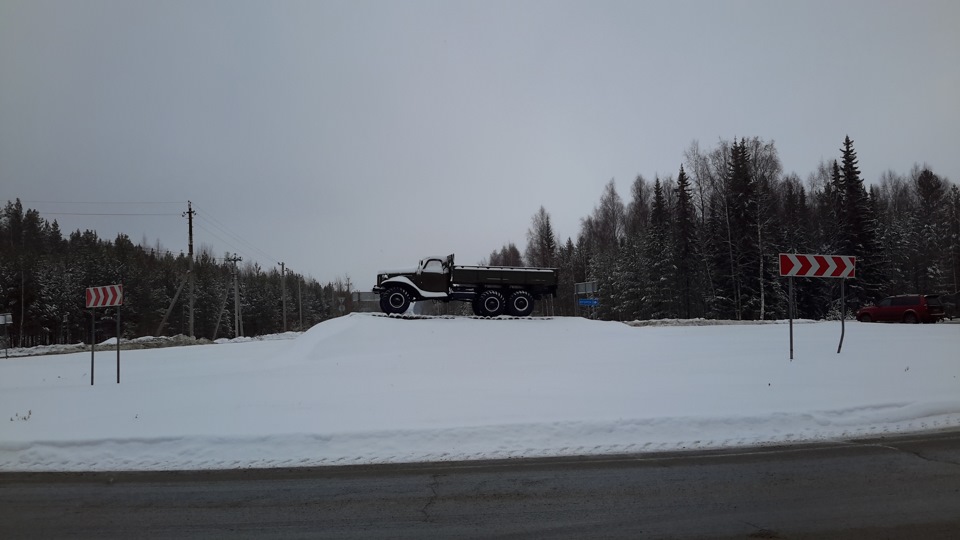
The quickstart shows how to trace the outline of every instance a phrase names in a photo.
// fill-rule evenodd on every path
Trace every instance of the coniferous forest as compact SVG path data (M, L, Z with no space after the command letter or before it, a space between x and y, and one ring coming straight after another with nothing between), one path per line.
M553 229L548 212L542 206L533 217L524 254L511 242L488 255L489 264L558 267L561 281L555 312L564 316L578 312L607 320L690 318L749 320L788 318L788 280L779 276L778 253L856 255L856 279L845 280L846 315L851 317L857 308L891 294L943 294L949 310L955 308L960 272L960 188L927 168L916 165L906 176L889 170L873 183L864 183L852 139L844 138L835 161L823 163L806 179L783 172L774 142L755 138L719 142L715 148L705 151L694 141L686 151L675 177L635 178L625 203L611 179L591 215L582 219L578 236L561 241ZM839 279L795 278L796 318L837 319L843 313ZM597 309L576 309L573 283L595 281L599 289Z
M129 338L156 335L189 335L188 281L189 259L185 253L175 254L157 246L136 245L123 233L113 240L100 239L94 231L75 231L64 236L57 222L46 221L36 210L24 209L19 200L8 202L0 215L0 283L3 305L0 312L12 314L13 324L8 327L11 346L89 342L92 322L89 310L85 309L85 289L90 286L124 284L124 297L120 315L122 337ZM306 329L338 311L330 308L342 297L350 308L349 283L339 280L325 284L286 271L283 284L278 268L264 269L254 262L240 264L202 249L194 256L194 337L211 339L283 332L283 291L286 295L287 330ZM116 308L98 309L97 340L115 336ZM235 315L239 301L239 322Z
M779 276L778 253L840 254L857 256L856 278L846 282L847 317L860 306L895 293L944 294L948 304L955 304L960 276L960 188L928 169L917 165L905 175L890 171L868 185L861 176L852 139L844 139L835 162L823 163L804 181L795 174L784 174L774 143L757 138L720 142L709 151L692 142L675 177L635 178L625 204L611 179L591 215L583 218L577 238L559 239L543 206L534 214L523 254L513 241L492 252L485 264L558 267L561 285L553 307L557 315L583 314L609 320L704 318L745 320L782 319L788 316L787 280ZM56 221L50 222L18 201L8 202L0 215L0 312L11 312L10 343L18 346L89 341L91 318L83 303L86 286L123 283L122 336L189 334L186 285L190 257L134 243L125 235L106 241L90 230L63 234ZM325 284L249 262L240 265L203 248L194 256L194 335L199 338L251 336L282 332L285 294L288 329L304 329L339 313L331 307L344 298L348 312L353 309L349 279ZM796 278L795 287L797 318L827 319L841 316L839 279ZM585 312L575 307L574 283L596 281L599 306ZM97 338L112 337L114 309L103 310Z

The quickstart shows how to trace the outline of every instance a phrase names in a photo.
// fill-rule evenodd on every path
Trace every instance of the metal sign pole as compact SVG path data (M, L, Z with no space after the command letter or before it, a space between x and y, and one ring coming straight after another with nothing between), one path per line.
M840 353L844 337L846 312L845 297L845 279L855 277L856 257L847 255L818 255L787 253L779 253L780 277L789 277L790 340L790 359L793 360L793 321L795 305L793 277L808 277L839 278L841 282L841 302L842 306L841 325L841 337L837 352Z
M841 350L843 342L845 330L845 283L846 279L841 279L841 304L842 308L841 323L841 335L840 340L837 351L837 354L839 354Z
M116 285L92 287L88 287L85 294L86 306L90 311L91 321L91 385L94 385L95 356L96 338L96 308L101 307L117 307L116 317L117 329L116 337L117 341L117 382L119 383L120 328L121 327L120 312L123 295L122 284Z
M790 359L792 362L794 355L793 323L795 307L794 286L794 279L791 275L788 280L789 286L789 301L788 305L789 317L790 350Z
M120 382L120 344L121 310L121 306L117 306L117 330L116 334L117 344L117 384L121 383Z
M95 309L90 309L91 317L91 368L90 372L91 376L91 385L94 385L94 367L95 345Z
M12 322L12 319L8 319L9 314L0 314L0 318L5 330L5 337L4 341L5 349L5 358L9 358L8 352L9 346L9 326Z

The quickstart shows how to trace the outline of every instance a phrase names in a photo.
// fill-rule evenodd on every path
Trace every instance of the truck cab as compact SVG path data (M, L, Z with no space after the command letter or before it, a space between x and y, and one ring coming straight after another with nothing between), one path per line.
M384 290L392 283L409 285L414 287L419 293L434 294L446 294L448 290L453 255L446 257L428 257L421 259L416 268L397 270L386 270L378 273L377 284L373 291L378 293Z
M448 299L450 279L453 259L453 255L446 257L429 257L423 258L415 269L394 270L382 271L378 273L377 284L372 291L380 295L380 306L382 311L386 313L404 313L412 301L430 299L441 300Z
M416 274L410 278L420 290L428 292L447 292L449 287L450 267L447 263L448 258L444 259L437 257L430 257L421 259Z

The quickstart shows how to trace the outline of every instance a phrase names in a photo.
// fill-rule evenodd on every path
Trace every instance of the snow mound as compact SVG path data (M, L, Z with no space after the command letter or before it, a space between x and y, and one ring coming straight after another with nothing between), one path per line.
M712 326L735 325L751 325L774 324L789 324L790 320L762 320L758 321L742 320L719 320L711 319L696 318L692 319L665 319L637 320L626 322L627 325L636 327L655 326ZM809 319L794 319L793 324L805 324L817 322Z
M836 352L841 329L838 321L795 326L795 360L788 360L788 330L783 324L642 327L572 318L538 319L402 318L357 314L325 322L292 339L258 340L210 346L136 350L123 353L121 385L115 382L115 354L98 355L95 386L90 385L90 352L0 361L0 471L166 470L301 466L644 452L840 439L960 426L960 366L954 357L960 325L890 325L847 323L842 354Z

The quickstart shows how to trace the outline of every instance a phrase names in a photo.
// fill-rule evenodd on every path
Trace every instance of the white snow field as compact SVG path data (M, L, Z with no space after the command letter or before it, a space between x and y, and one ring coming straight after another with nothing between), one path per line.
M518 319L431 318L412 320L369 314L355 314L322 323L301 335L286 334L289 339L122 351L121 384L116 383L116 353L110 348L97 350L95 386L90 386L90 352L0 359L0 471L74 471L183 470L310 466L650 452L838 439L960 427L960 324L912 325L847 323L842 353L836 354L841 329L839 322L795 324L795 359L790 362L788 324L637 327L575 318Z

